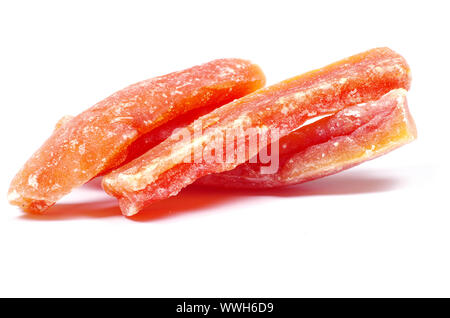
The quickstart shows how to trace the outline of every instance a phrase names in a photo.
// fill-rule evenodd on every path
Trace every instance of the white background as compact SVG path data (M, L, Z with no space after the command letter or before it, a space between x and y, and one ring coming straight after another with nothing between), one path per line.
M0 296L250 296L450 296L450 217L448 184L450 103L449 98L449 9L447 1L272 1L228 1L103 1L1 1L0 8L1 189L0 238ZM117 90L134 82L219 58L236 57L250 59L262 66L270 84L374 47L388 46L405 56L412 69L413 83L409 96L410 109L417 123L419 140L383 157L334 176L287 189L254 192L187 189L177 197L158 203L137 218L129 219L121 216L115 201L101 191L98 180L73 192L41 218L25 215L5 200L10 180L24 162L51 133L54 123L64 114L76 114Z

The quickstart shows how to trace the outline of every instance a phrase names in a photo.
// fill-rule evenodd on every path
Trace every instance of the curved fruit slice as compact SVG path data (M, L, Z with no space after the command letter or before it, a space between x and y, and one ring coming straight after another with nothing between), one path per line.
M180 142L175 138L167 139L138 158L108 175L103 180L103 186L106 192L118 198L122 212L126 215L133 215L149 203L175 195L183 188L203 176L232 169L258 154L261 149L267 146L269 138L262 138L264 133L278 131L278 136L269 139L273 141L294 131L310 118L337 112L343 108L359 103L378 98L395 88L410 88L410 74L408 65L402 57L388 48L378 48L345 59L325 67L284 81L269 87L261 89L253 93L219 108L186 127L184 133L195 137L188 142ZM236 129L246 130L249 128L260 130L256 135L260 140L258 146L245 152L245 156L239 156L240 150L234 146L234 139L226 141L223 148L228 152L231 147L237 156L237 160L218 163L207 160L188 162L193 153L203 155L203 150L231 130ZM199 129L203 131L200 137L195 135ZM250 137L246 135L246 144Z
M326 176L354 166L382 155L414 140L417 136L415 124L408 110L405 90L397 89L390 92L378 100L350 107L330 116L303 127L280 140L280 168L276 173L270 174L261 173L262 164L258 163L253 164L249 163L242 164L233 170L218 174L208 175L198 180L199 184L233 188L268 188L296 184Z
M137 158L170 136L175 129L181 128L186 126L202 116L221 106L222 105L213 105L191 110L173 119L149 132L141 136L126 149L127 154L125 160L119 166L123 165ZM74 116L65 115L55 124L55 130L58 129L71 120ZM112 171L115 167L114 168L103 172L98 175L106 174Z
M12 181L8 196L10 202L29 212L39 212L54 204L58 199L102 172L117 166L127 157L127 149L137 138L176 117L193 109L203 107L217 107L251 92L263 86L266 79L259 67L247 61L238 59L222 59L137 83L117 92L70 120L62 120L52 135L43 145L26 163Z
M181 128L187 126L195 120L204 115L209 113L219 107L216 107L220 105L212 105L212 107L210 106L200 108L192 110L182 115L181 115L148 133L144 134L133 143L128 149L127 156L123 163L123 165L137 158L149 150L169 137L175 129Z

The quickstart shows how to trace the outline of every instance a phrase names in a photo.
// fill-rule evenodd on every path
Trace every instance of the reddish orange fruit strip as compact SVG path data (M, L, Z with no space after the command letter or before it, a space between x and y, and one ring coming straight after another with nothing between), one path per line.
M127 157L123 163L123 165L137 158L161 142L169 137L175 129L181 128L186 126L193 122L193 121L217 108L218 105L213 105L192 110L172 120L148 133L145 134L135 141L128 149Z
M181 128L186 126L203 115L205 115L221 105L213 105L192 110L175 118L168 122L141 136L126 149L127 154L126 159L119 165L121 166L135 159L169 137L175 129ZM61 127L73 118L73 116L67 115L61 118L55 125L55 130ZM107 171L103 171L100 175L108 173L117 167L115 167Z
M167 139L138 158L108 175L103 180L103 186L106 192L117 197L122 211L126 215L133 215L152 202L175 195L183 188L203 176L233 169L258 153L262 148L267 146L267 142L260 142L255 149L249 149L245 157L230 163L208 163L206 159L201 163L186 163L193 153L202 153L206 145L213 143L221 135L225 135L227 131L238 127L244 130L248 128L257 128L267 131L279 130L279 136L283 137L300 127L308 118L337 112L343 108L359 103L378 98L395 88L409 88L410 82L409 66L402 57L388 48L378 48L351 57L314 71L292 78L270 87L264 88L220 108L200 118L202 129L209 129L199 138L194 138L188 143L180 143L174 138ZM198 123L193 123L186 128L194 137Z
M249 163L242 164L233 170L218 174L208 175L198 180L199 184L233 188L268 188L296 184L333 174L384 154L414 140L417 136L415 125L407 106L406 91L401 88L390 92L378 100L347 108L331 116L322 119L303 127L280 140L280 169L274 174L263 174L261 170L262 164L258 163L253 164Z
M265 78L259 67L247 61L238 59L222 59L137 83L115 93L72 119L62 121L52 135L43 145L26 163L12 181L8 196L10 202L29 212L40 212L52 205L64 195L70 192L73 188L81 185L100 173L117 166L124 161L127 155L127 149L137 138L174 118L195 108L219 106L264 86Z

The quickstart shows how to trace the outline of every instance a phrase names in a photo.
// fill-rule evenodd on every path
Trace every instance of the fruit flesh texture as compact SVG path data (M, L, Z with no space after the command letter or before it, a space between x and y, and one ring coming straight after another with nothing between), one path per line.
M206 176L198 180L197 184L234 188L269 188L300 183L326 176L375 158L414 140L417 136L416 127L408 109L406 97L406 90L398 89L390 92L378 100L349 107L331 116L319 120L310 125L304 126L280 140L280 168L276 173L270 174L261 173L261 163L245 163L230 171Z
M398 88L410 88L410 72L406 61L398 54L387 48L378 48L361 53L324 67L259 90L226 105L200 118L203 131L208 128L208 133L204 133L200 139L194 139L189 143L179 143L173 138L167 139L140 157L107 175L103 180L103 187L107 193L118 198L122 212L126 215L133 215L152 202L175 195L183 188L203 176L233 169L258 153L268 143L260 142L257 148L247 151L243 160L220 163L184 163L194 153L201 152L205 146L214 141L217 136L222 135L229 129L264 128L267 132L278 128L280 137L287 135L298 128L307 120L314 117L333 113L352 105L379 98L390 90ZM192 136L196 130L198 123L195 122L186 127Z
M128 149L127 157L123 163L123 165L137 158L161 142L169 137L175 129L181 128L187 126L195 120L204 115L209 113L215 109L216 109L218 105L213 105L211 106L204 107L190 111L172 120L150 132L142 136L133 143Z
M83 184L99 174L117 166L126 159L128 147L142 135L149 132L176 117L193 109L204 107L217 107L249 93L265 85L265 76L257 65L241 59L221 59L180 71L136 83L110 96L72 119L66 118L61 121L51 136L33 155L25 164L12 181L8 195L10 203L17 205L27 212L42 212L74 188Z
M137 158L170 136L174 130L184 127L193 122L193 121L219 107L221 105L213 105L210 106L194 109L186 113L181 115L166 123L145 134L144 134L131 144L127 149L127 155L125 160L121 164L121 166ZM66 115L59 120L55 126L56 130L73 118L73 116ZM114 168L99 174L101 175L106 174L113 170Z

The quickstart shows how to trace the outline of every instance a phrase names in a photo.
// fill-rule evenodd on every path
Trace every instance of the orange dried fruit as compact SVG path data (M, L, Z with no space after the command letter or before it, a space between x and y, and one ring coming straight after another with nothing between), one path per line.
M276 173L268 174L262 173L261 169L264 165L260 163L245 163L230 171L208 175L198 180L198 184L235 188L269 188L301 183L336 173L380 156L416 139L417 134L415 124L408 109L405 89L396 89L386 94L378 100L349 107L331 116L319 120L309 125L300 128L280 140L280 168Z
M265 76L257 65L241 59L221 59L181 71L139 82L113 94L72 119L63 119L50 137L33 155L13 179L8 194L9 201L29 212L41 212L50 206L67 193L101 173L119 165L126 159L128 147L141 136L171 120L193 109L205 107L217 107L249 93L265 85Z
M152 202L175 195L183 188L203 176L233 169L254 156L271 141L289 134L298 128L308 119L337 112L346 107L379 98L393 89L400 88L408 89L410 84L410 72L406 61L398 54L387 48L378 48L361 53L324 67L259 90L221 107L208 114L186 127L186 131L193 137L201 124L201 130L207 132L185 143L181 143L175 138L168 138L141 156L104 177L103 186L106 192L118 198L122 212L126 215L133 215ZM251 128L262 131L258 135L260 141L257 147L245 151L245 156L240 156L232 162L215 163L204 159L201 163L189 162L193 154L204 154L203 150L228 131L237 128L244 130ZM223 149L231 147L236 155L241 150L234 148L234 140L226 140ZM262 138L263 131L269 132L278 130L278 137Z

